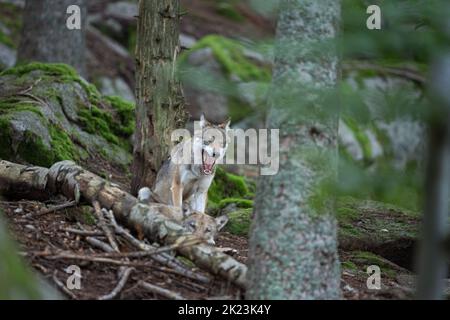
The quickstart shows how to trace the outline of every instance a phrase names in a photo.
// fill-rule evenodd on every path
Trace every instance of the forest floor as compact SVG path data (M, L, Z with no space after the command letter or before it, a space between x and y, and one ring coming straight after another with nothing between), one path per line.
M91 235L96 235L96 239L107 242L96 222L93 208L85 204L48 212L50 208L66 203L65 198L55 198L45 202L24 200L14 201L0 201L0 207L6 214L13 236L19 244L21 252L32 267L51 283L60 282L65 283L70 275L64 270L72 264L81 267L81 290L75 290L65 294L68 299L96 299L111 292L119 282L121 266L106 262L96 262L58 257L58 252L71 253L81 256L97 256L103 254L102 250L87 242L87 236L74 233L73 230L80 230ZM187 259L177 257L177 262L207 280L201 281L185 276L155 261L150 257L142 257L131 261L138 262L117 299L166 299L164 295L152 293L139 286L140 281L144 281L178 294L187 299L241 299L245 294L238 288L223 280L197 268ZM365 271L367 262L362 260L352 251L339 250L341 261L345 261L342 265L342 290L344 299L405 299L412 298L412 287L413 277L410 272L386 260L382 263L389 265L389 270L394 269L401 272L383 277L381 290L368 290L366 283L368 276ZM233 257L242 263L246 263L248 251L248 239L225 232L221 232L217 241L218 247L227 247L235 249ZM117 183L126 190L130 179L119 170L106 163L92 160L82 165L95 173L110 172L110 180ZM120 252L129 252L136 251L133 246L118 237Z

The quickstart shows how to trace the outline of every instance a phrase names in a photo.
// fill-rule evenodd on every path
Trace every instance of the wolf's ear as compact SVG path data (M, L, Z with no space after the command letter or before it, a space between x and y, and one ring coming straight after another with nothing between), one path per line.
M227 132L230 128L231 118L229 117L226 121L219 125L217 125L221 128L225 129Z
M228 221L229 220L227 215L223 215L216 218L215 217L215 221L217 225L217 230L219 231L225 226Z

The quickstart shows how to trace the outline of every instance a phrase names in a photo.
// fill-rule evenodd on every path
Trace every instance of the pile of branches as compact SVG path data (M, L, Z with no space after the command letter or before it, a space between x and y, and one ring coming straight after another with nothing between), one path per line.
M192 287L210 284L213 279L212 275L220 276L229 283L241 288L245 288L246 267L218 249L205 244L199 239L186 232L183 227L154 212L147 206L139 203L136 199L115 185L85 170L69 161L58 162L49 169L38 167L29 167L0 160L0 193L5 195L13 194L17 197L40 199L46 199L55 194L63 194L69 201L45 209L33 214L34 218L76 205L82 200L90 202L93 207L97 223L95 228L87 229L79 223L77 228L66 228L61 231L75 235L95 250L85 250L81 253L72 250L46 249L42 251L27 252L21 253L32 259L36 257L48 260L59 260L81 262L89 262L119 267L116 287L109 293L97 299L113 299L119 296L133 273L140 268L147 268L175 275L192 282ZM133 286L153 293L158 296L171 299L184 299L182 294L158 286L139 278ZM71 298L76 299L76 295L63 284L58 277L58 272L54 271L52 278L56 285ZM116 221L116 217L148 239L156 240L152 245L141 237L136 237L126 228ZM175 257L175 252L186 257L203 270L190 267ZM125 251L121 250L125 242L128 246Z

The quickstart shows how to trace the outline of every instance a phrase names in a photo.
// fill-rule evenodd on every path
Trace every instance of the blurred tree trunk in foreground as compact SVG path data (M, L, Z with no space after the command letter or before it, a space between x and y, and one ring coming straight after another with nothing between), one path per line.
M27 0L25 6L23 19L24 23L21 36L21 40L18 51L18 62L35 61L54 63L65 63L72 66L83 76L85 76L85 33L87 16L86 7L86 0ZM81 28L72 30L67 27L67 21L71 26L75 19L70 17L78 14L77 13L67 14L67 8L72 5L77 5L81 10L80 14Z
M442 58L434 65L431 80L431 92L433 107L430 115L429 130L429 147L427 173L425 189L426 195L423 223L423 237L418 258L419 277L418 282L418 299L442 299L444 292L444 279L447 273L448 267L446 248L444 244L446 239L450 234L448 223L449 219L450 157L450 95L448 91L450 87L450 52L446 57Z
M340 0L282 0L277 30L275 50L275 65L268 122L268 128L280 129L280 169L277 175L261 177L258 186L250 238L248 282L247 299L340 299L340 272L338 255L333 190L329 187L337 177L338 146L337 142L338 122L338 108L336 101L337 90L336 86L339 76L339 60L336 48L336 43L340 20Z
M6 228L3 223L3 214L0 209L0 300L19 299L56 299L60 298L54 289L50 287L42 281L40 281L25 267L24 263L17 254L17 248L9 236Z
M169 156L170 139L172 131L183 126L185 121L184 101L180 85L176 73L176 58L180 51L179 40L180 0L141 0L139 7L136 54L136 127L132 170L133 176L131 187L131 191L134 195L143 186L151 187L162 162Z

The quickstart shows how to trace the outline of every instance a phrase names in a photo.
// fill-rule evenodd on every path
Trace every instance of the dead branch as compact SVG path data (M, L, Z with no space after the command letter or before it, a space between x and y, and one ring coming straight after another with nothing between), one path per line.
M113 299L122 291L126 284L131 273L134 269L134 268L130 267L132 268L126 268L123 272L121 277L118 283L114 289L109 294L99 297L98 300L109 300Z
M97 218L99 227L102 229L106 236L109 242L112 249L116 252L120 252L119 248L115 239L113 233L107 224L103 215L100 205L98 201L93 201L94 210Z
M93 246L102 250L108 253L112 253L116 251L108 244L104 242L93 237L86 237L86 241Z
M145 289L153 293L164 297L169 299L176 300L186 300L184 297L179 294L174 292L149 283L148 282L140 281L139 284L140 287Z
M77 205L77 202L75 201L70 201L62 204L53 206L46 209L41 210L40 212L34 215L35 217L45 215L54 212L70 207Z
M103 236L104 234L103 232L99 231L94 231L82 230L71 228L63 228L60 230L67 232L79 235L86 236Z
M204 283L209 283L210 279L198 273L192 271L182 263L178 260L169 254L164 252L161 252L157 254L151 254L150 257L157 262L170 268L176 271L186 277ZM138 249L144 251L154 251L158 249L156 247L148 244L135 238L129 231L118 224L111 210L107 210L103 208L102 210L105 215L110 221L116 233L124 237L130 244L134 246Z
M78 200L80 196L93 204L96 200L102 207L113 211L115 218L126 223L129 227L142 229L146 237L163 245L180 244L193 238L192 234L188 232L179 224L169 219L150 206L138 202L136 198L124 191L116 184L109 182L69 161L56 162L50 169L39 167L29 167L5 161L0 161L0 192L22 194L28 197L39 196L61 193L70 199ZM221 252L212 246L202 243L191 246L179 246L175 251L191 260L198 266L207 270L213 274L218 275L245 289L247 267L231 257ZM118 262L122 265L134 266L133 263Z
M57 287L67 295L71 298L76 300L77 298L77 296L71 291L59 280L57 276L58 270L55 270L53 274L52 278Z

